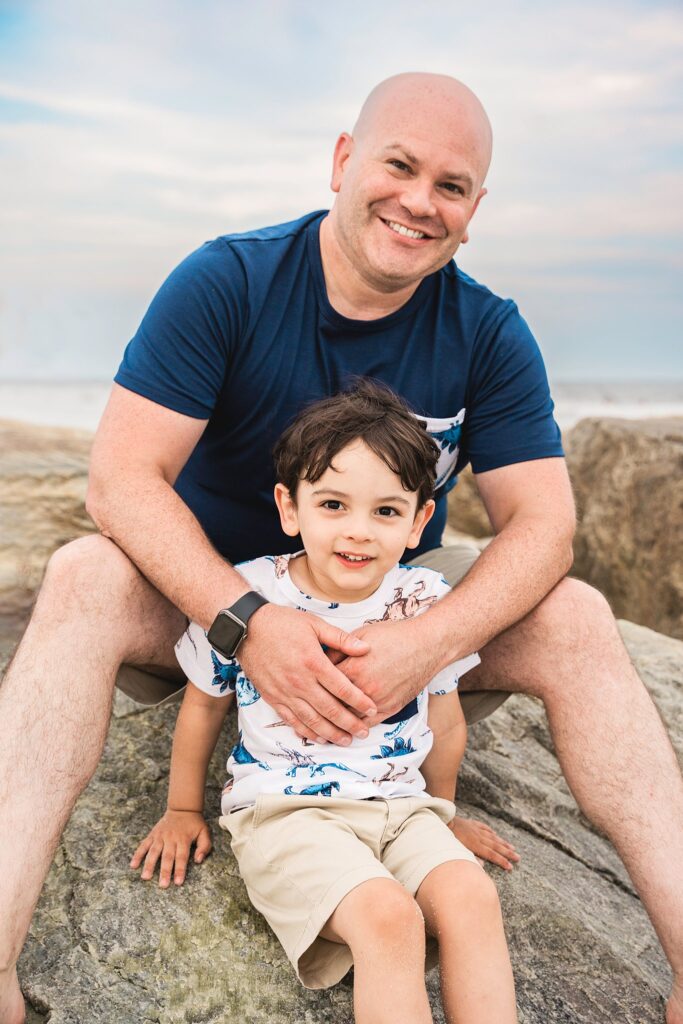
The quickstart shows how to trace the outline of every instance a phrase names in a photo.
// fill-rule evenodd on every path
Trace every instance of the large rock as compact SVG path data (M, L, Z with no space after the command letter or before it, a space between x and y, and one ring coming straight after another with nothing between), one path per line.
M587 419L580 422L565 439L568 463L577 503L580 524L575 543L574 573L604 592L617 616L624 617L677 637L683 637L683 416L639 421L616 419Z
M670 635L683 638L683 417L641 420L597 418L583 420L564 436L567 462L577 502L578 524L574 545L575 559L572 574L594 585L607 597L616 615L643 624ZM449 498L448 524L451 529L482 539L490 533L490 524L470 470L463 472Z
M458 476L458 482L448 495L448 526L459 534L465 534L475 538L483 538L491 536L491 525L476 485L475 479L469 465Z
M0 613L6 630L25 617L50 555L65 542L96 529L84 507L92 434L84 431L27 425L0 419Z
M175 708L138 712L129 700L118 697L102 764L76 807L41 898L20 964L20 977L31 1002L55 1024L178 1024L192 1022L275 1024L353 1021L350 980L324 993L310 993L300 988L275 938L249 903L225 834L214 827L215 853L198 869L193 867L183 888L166 891L142 882L127 867L133 849L164 810ZM521 1024L661 1024L670 977L655 935L614 851L580 814L558 769L542 708L533 699L513 698L492 718L472 728L459 788L461 808L507 834L522 854L522 864L509 876L492 868L501 897L517 986ZM683 752L683 643L622 622L622 636L672 731L679 753ZM215 817L234 721L223 737L210 769L207 805L209 814ZM438 1001L438 973L428 978L435 1022L444 1020Z

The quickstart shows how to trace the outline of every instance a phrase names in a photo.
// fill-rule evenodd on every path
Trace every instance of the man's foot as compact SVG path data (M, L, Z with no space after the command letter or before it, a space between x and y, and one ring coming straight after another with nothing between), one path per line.
M675 984L668 1002L666 1012L666 1024L683 1024L683 984Z
M0 972L0 1024L25 1024L26 1017L25 1002L19 984L15 967L5 972Z

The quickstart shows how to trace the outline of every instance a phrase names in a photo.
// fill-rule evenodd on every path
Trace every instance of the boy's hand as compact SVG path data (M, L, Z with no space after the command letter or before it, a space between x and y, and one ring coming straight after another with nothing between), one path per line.
M449 827L462 844L477 856L492 863L496 864L507 871L512 870L512 862L519 862L520 856L513 846L499 836L489 826L471 819L456 817L449 823Z
M159 886L166 889L169 885L175 863L174 883L181 886L185 879L187 865L192 844L196 845L194 859L195 863L201 863L211 850L212 844L210 833L203 815L198 812L168 810L137 848L130 863L131 869L137 869L145 858L141 879L146 880L152 879L157 861L161 857L159 880Z

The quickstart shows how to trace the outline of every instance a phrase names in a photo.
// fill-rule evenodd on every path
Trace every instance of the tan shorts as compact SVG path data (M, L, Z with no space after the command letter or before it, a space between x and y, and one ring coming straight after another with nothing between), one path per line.
M138 703L148 706L157 706L181 700L185 684L131 665L122 665L119 671L116 682L118 688ZM451 587L455 587L471 568L479 554L478 549L466 544L460 544L439 548L427 552L415 559L415 563L426 566L442 573ZM477 690L465 690L460 691L461 704L468 724L472 724L488 716L500 706L510 695L507 691Z
M452 802L433 798L409 798L361 800L264 794L258 797L255 805L220 817L220 825L232 834L231 844L253 905L265 918L279 940L305 988L324 989L340 981L354 962L349 947L320 937L320 931L346 895L362 883L375 878L396 879L413 896L431 870L448 861L465 860L477 863L475 856L459 842L445 823L451 820L456 810Z

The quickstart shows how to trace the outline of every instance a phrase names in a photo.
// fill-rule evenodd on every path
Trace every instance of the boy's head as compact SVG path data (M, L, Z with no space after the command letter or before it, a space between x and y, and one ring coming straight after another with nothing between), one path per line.
M353 389L306 407L277 442L274 452L277 480L275 496L284 532L293 537L301 532L310 579L303 581L330 599L359 601L374 592L406 547L415 547L434 509L433 494L439 449L410 409L390 389L368 380L360 380Z

